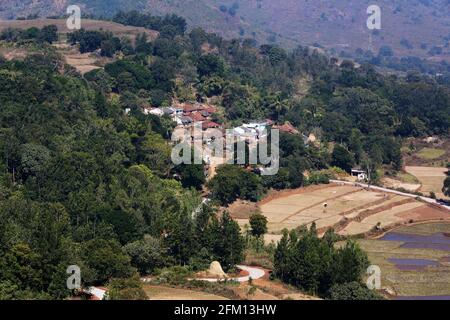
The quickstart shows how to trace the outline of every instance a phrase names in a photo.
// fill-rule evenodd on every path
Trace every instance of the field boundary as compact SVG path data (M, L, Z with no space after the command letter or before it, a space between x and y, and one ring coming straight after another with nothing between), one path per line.
M352 191L345 193L341 195L336 196L329 198L324 199L319 202L313 204L307 207L303 208L288 216L284 219L279 222L281 223L286 222L286 221L295 216L303 212L303 211L308 210L317 206L323 203L331 200L335 200L348 195L355 193L361 192L361 190L352 190ZM314 221L320 220L322 218L319 218Z
M271 192L265 197L256 204L260 205L263 205L268 203L269 202L276 200L294 195L312 192L314 191L321 190L338 186L338 184L332 183L328 184L316 185L311 186L296 188L298 189L280 190L282 191L275 190L271 190Z

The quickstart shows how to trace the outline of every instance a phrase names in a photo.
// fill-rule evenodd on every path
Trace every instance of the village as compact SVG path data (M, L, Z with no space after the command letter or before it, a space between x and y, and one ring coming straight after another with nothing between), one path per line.
M205 164L205 174L209 179L214 176L216 167L223 164L233 162L233 153L230 153L230 145L220 143L220 151L214 142L221 141L228 141L230 133L232 134L233 142L247 143L250 152L260 143L266 143L268 139L269 130L278 130L278 132L293 135L301 135L306 146L316 142L316 138L313 134L305 135L299 132L293 125L288 122L279 125L270 119L260 119L248 121L243 123L239 126L228 128L224 125L218 123L213 120L219 109L215 106L205 103L194 102L196 103L179 102L173 99L171 107L142 107L142 112L147 115L152 115L160 117L170 117L176 124L174 131L174 135L183 136L188 131L188 138L197 150L200 145L203 152L201 159ZM258 169L262 172L262 167Z

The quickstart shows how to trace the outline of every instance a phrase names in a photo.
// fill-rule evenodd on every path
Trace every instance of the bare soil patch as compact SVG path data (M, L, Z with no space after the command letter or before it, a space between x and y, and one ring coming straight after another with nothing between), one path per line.
M226 208L226 209L234 219L249 219L251 215L262 212L260 210L260 209L257 204L252 202L240 200L237 200Z

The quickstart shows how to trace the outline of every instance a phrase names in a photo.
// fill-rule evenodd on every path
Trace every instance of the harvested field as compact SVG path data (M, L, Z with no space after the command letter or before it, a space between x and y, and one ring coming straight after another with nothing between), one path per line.
M391 208L369 216L361 221L352 221L344 228L337 233L344 235L352 235L364 233L367 233L373 229L379 223L382 228L388 228L392 226L414 222L440 220L450 220L450 212L427 205L420 202L416 201L412 202L394 206Z
M269 233L265 238L266 243L279 240L279 236L284 228L291 230L303 225L309 226L314 222L319 232L322 233L332 226L339 234L349 235L367 234L378 226L385 229L412 222L445 219L450 220L450 212L431 205L425 204L412 198L372 190L368 190L350 185L342 185L332 184L321 188L301 188L298 193L294 190L284 193L271 194L270 200L265 199L259 203L261 213L267 217ZM238 223L242 226L248 223L248 219L236 214Z
M445 180L445 173L447 169L443 167L426 167L412 166L408 166L404 169L409 173L415 176L419 180L422 185L419 191L420 191L426 194L432 192L436 194L438 198L445 198L442 192L443 181Z
M359 189L351 186L332 186L325 189L321 189L312 192L296 194L272 200L268 203L261 205L261 211L268 219L270 223L284 222L289 224L288 220L297 219L301 219L300 216L309 217L313 217L312 213L321 211L324 203L341 196L359 191ZM310 214L300 215L301 212L309 210ZM317 207L318 206L321 208L314 208Z
M148 296L150 300L228 300L227 298L220 296L203 292L196 291L178 288L167 287L165 286L148 285L144 285L144 289Z
M412 183L408 183L394 179L386 177L382 179L382 185L385 187L395 189L401 189L399 188L409 191L414 192L420 189L421 185L422 184Z

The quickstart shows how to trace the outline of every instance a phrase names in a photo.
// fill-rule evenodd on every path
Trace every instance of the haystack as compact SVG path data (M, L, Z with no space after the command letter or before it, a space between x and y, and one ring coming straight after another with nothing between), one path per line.
M213 261L210 265L208 272L209 275L212 276L219 278L226 278L227 276L225 272L223 270L219 262L217 261Z

